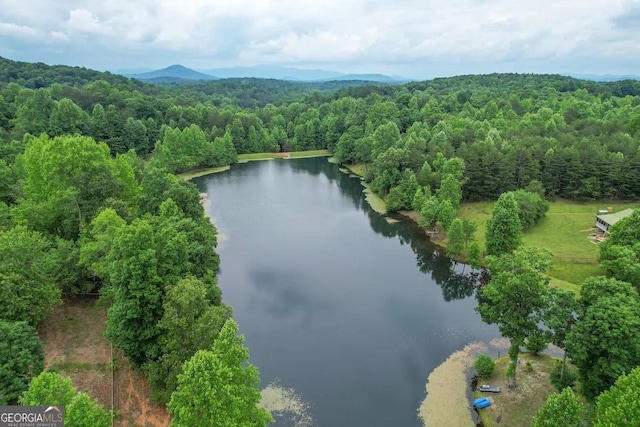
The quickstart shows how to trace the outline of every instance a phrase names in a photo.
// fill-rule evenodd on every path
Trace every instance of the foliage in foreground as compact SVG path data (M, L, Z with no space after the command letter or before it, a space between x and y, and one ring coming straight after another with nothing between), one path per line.
M636 368L627 375L620 376L609 390L603 392L597 399L595 411L595 427L637 427L640 423L640 367Z
M578 399L570 388L566 388L558 394L551 395L543 405L537 412L532 423L532 427L584 427L584 416L585 408L583 403Z
M44 352L42 344L33 327L25 322L12 322L0 321L0 367L0 405L15 405L20 395L27 387L31 378L39 374L44 369Z
M65 407L65 426L70 427L107 427L111 425L112 415L86 393L77 391L72 385L70 378L61 376L58 372L45 371L33 379L28 388L20 398L20 404L30 406L48 405Z
M258 369L248 362L250 352L243 345L244 337L237 334L239 328L233 319L229 319L225 323L218 337L214 342L212 350L200 350L184 364L183 373L178 376L178 386L167 407L173 418L172 425L179 427L189 427L197 425L225 426L230 427L263 427L274 420L267 410L257 406L261 398L259 390L260 379Z
M595 277L587 280L583 283L577 322L567 336L567 344L569 355L579 371L583 395L592 400L602 392L612 386L618 377L629 372L640 364L640 337L637 332L640 328L640 297L634 287L627 283L611 278Z

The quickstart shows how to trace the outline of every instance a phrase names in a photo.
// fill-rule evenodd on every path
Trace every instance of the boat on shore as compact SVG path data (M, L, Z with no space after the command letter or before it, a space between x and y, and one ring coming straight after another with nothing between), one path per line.
M484 397L483 398L479 398L474 400L473 407L479 409L485 408L490 406L492 403L491 399Z
M501 388L502 387L483 384L477 387L477 390L482 392L486 392L497 393L501 392Z

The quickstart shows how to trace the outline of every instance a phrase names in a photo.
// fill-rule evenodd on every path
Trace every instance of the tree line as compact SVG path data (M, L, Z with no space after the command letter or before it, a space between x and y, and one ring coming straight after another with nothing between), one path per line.
M485 76L467 76L394 86L360 86L325 92L302 93L293 101L242 108L240 92L220 98L198 90L153 86L80 70L12 62L10 72L0 75L0 270L3 329L13 338L4 343L3 357L21 353L24 372L4 388L6 402L16 402L42 367L42 351L34 329L61 300L62 292L77 293L99 290L109 305L107 335L149 379L155 396L177 415L198 390L195 384L205 366L235 361L249 384L255 384L257 372L250 366L216 282L215 230L205 217L196 188L170 174L194 168L230 164L242 153L329 148L339 162L366 164L365 180L387 203L391 210L416 209L421 215L420 225L429 230L441 223L454 243L449 250L477 261L479 251L472 224L455 218L461 200L500 199L487 233L491 282L480 297L491 303L479 306L485 320L499 324L512 343L512 361L522 345L536 348L551 340L566 348L580 371L587 396L594 398L636 362L633 337L592 343L585 336L603 311L620 328L635 320L602 310L622 305L635 314L638 292L621 280L637 283L637 243L614 238L600 258L617 279L596 278L584 287L572 321L565 308L574 306L569 296L547 290L548 253L520 249L519 233L547 212L542 195L574 199L637 198L640 193L640 84L636 82L594 83L558 76L500 74ZM591 344L627 349L613 371L591 348ZM245 387L244 404L256 406L256 394ZM582 372L581 365L603 363L602 369ZM263 425L269 415L258 410L255 425ZM229 360L223 356L236 350L240 356ZM224 401L224 395L207 394L208 398ZM46 81L32 81L42 71Z
M247 365L248 355L237 332L230 308L223 303L216 279L219 261L215 251L216 231L204 213L197 188L149 162L143 163L133 151L112 157L108 145L78 134L51 137L44 133L38 137L26 135L24 150L15 156L12 172L16 174L19 191L10 203L1 202L3 223L0 228L0 325L6 334L0 352L2 366L0 402L4 404L56 404L68 406L69 425L80 425L97 412L94 425L111 425L111 416L94 401L72 389L68 380L53 372L44 371L44 349L34 329L62 302L62 294L102 293L101 299L108 305L106 335L149 380L154 400L168 404L176 425L192 425L183 413L194 396L208 393L209 398L227 406L230 414L240 406L250 425L263 425L271 418L268 412L255 406L260 399L258 373L253 365ZM195 364L206 355L208 368L235 375L203 389L201 368L195 373L182 369L188 362ZM88 405L92 408L83 418L79 415ZM223 333L224 341L216 340Z

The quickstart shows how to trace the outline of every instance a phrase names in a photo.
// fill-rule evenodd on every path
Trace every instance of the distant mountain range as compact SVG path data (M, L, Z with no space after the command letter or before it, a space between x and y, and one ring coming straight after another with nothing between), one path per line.
M137 74L130 74L126 76L142 80L165 80L163 79L172 80L176 79L193 80L217 80L218 78L211 75L199 72L188 68L178 64L161 69Z
M577 79L594 81L599 82L609 82L625 80L640 80L640 75L616 75L606 74L602 75L592 74L574 74L568 73L564 75L566 75Z
M194 70L181 65L172 65L166 68L136 74L125 72L118 73L126 76L144 81L159 82L174 82L182 80L214 80L230 78L262 78L292 81L317 82L322 81L344 81L351 80L368 81L382 83L403 83L411 80L400 76L390 76L382 74L345 74L334 71L314 69L303 69L266 65L247 67L236 67L222 68L199 71Z

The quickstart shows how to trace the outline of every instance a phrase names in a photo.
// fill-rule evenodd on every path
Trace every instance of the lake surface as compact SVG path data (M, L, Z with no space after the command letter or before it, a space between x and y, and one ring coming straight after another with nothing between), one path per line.
M371 210L365 200L359 179L349 177L324 158L251 162L233 165L230 171L193 179L201 191L207 193L211 203L209 211L223 237L218 249L221 260L219 279L224 301L233 307L235 317L250 349L252 363L259 367L263 386L275 382L283 387L294 389L307 404L316 427L418 427L417 408L425 396L425 384L429 373L452 353L472 341L488 341L498 336L497 327L483 324L474 309L477 304L474 282L468 266L454 263L428 241L423 233L409 220L389 225L385 217ZM295 425L290 419L279 418L276 426Z

